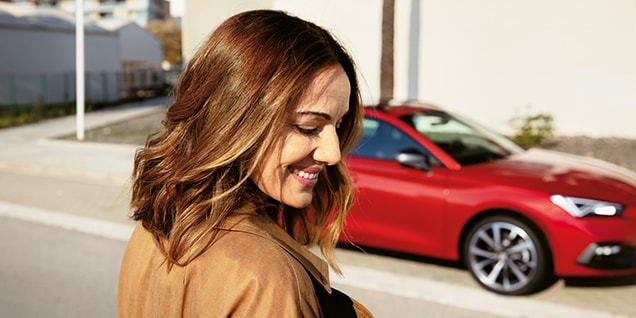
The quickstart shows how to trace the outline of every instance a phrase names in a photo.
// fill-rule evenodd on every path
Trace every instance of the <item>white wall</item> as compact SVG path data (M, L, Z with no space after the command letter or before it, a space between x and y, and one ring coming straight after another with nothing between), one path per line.
M0 37L5 44L0 49L0 69L4 73L32 73L73 71L75 67L75 33L60 31L60 32L32 29L0 28ZM104 34L96 35L87 34L85 39L86 53L86 71L119 71L117 38L115 34Z
M11 45L0 45L0 104L11 104L12 100L20 104L29 104L34 102L38 96L44 97L45 102L53 103L64 102L74 99L75 93L74 81L75 77L75 32L60 30L54 31L35 28L22 28L6 27L0 29L0 39ZM116 100L118 95L118 83L117 74L120 69L117 37L115 33L105 32L87 33L85 39L85 67L87 73L92 73L88 80L96 84L91 88L87 88L87 100ZM101 72L109 72L108 78L105 82Z
M199 0L186 0L185 15L183 22L183 54L186 61L191 57L202 40L219 24L232 15L245 10L268 8L286 11L302 18L307 19L331 31L350 52L353 56L359 68L359 78L363 99L368 103L376 102L379 97L379 78L381 26L381 0L349 0L345 1L331 0L273 0L231 1L217 0L213 1ZM364 17L359 13L361 6L365 9Z
M162 50L162 46L159 40L157 39L136 23L132 22L121 27L118 31L120 43L121 59L128 61L144 61L149 65L155 66L160 69L163 58Z
M380 78L382 0L276 0L274 4L274 9L284 10L300 17L311 21L331 31L352 55L359 69L359 79L362 96L365 103L375 103L379 100Z
M85 68L87 72L98 71L120 72L120 62L118 57L119 47L117 36L115 33L103 33L95 34L87 33L85 36ZM75 45L73 44L70 49L74 49ZM74 51L72 57L74 62ZM75 68L73 64L73 71ZM74 41L74 36L72 38Z
M259 8L272 8L272 0L184 0L185 2L182 23L182 52L183 58L186 63L196 50L196 49L209 33L213 31L216 26L231 16L239 12Z
M542 113L554 115L557 134L565 135L614 136L636 138L636 125L632 124L636 114L636 0L544 0L522 1L482 0L396 0L395 71L395 97L402 100L414 97L462 113L503 133L513 132L508 120L515 116ZM366 103L375 103L379 98L379 71L381 28L381 0L280 0L276 1L186 0L183 35L185 58L191 56L196 46L217 24L235 12L257 7L281 9L311 20L333 31L353 54L360 69L363 94ZM414 13L411 9L414 4L420 7Z
M636 125L631 124L636 117L636 21L636 0L581 0L577 1L565 0L506 1L486 0L420 0L420 24L419 97L461 112L503 132L510 131L509 119L519 114L548 113L554 116L557 133L567 135L616 136L636 138ZM403 11L410 10L411 0L397 0ZM407 93L403 82L396 91L396 96L405 97ZM401 65L397 78L406 79L406 65ZM408 52L403 49L395 59L404 60Z

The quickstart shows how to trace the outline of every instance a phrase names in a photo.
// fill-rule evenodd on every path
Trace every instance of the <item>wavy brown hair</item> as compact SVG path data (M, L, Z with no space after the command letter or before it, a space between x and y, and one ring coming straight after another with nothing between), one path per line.
M131 208L135 219L154 235L156 241L166 256L168 267L187 264L212 244L219 224L225 217L239 210L251 209L271 217L296 240L305 245L319 244L322 253L330 265L338 271L333 254L346 214L352 203L352 184L344 162L326 168L326 174L321 172L311 206L304 209L295 209L268 198L250 179L257 165L274 146L312 80L322 71L340 64L347 75L351 86L349 109L338 130L343 157L352 149L359 139L363 114L355 68L352 58L328 31L314 24L279 11L257 10L240 13L223 22L203 43L186 67L174 92L174 101L167 109L163 132L149 137L145 146L135 154Z

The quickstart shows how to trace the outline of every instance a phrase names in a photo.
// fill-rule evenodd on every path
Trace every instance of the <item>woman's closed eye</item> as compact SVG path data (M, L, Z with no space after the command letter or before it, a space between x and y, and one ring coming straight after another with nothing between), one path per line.
M319 128L314 126L296 125L295 124L294 128L302 134L307 135L315 135L319 132Z

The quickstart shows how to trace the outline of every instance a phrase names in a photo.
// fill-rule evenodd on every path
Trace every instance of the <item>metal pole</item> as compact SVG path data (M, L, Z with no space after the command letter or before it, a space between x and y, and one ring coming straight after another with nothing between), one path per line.
M419 70L420 48L420 0L411 0L411 12L409 28L409 40L408 63L408 99L417 101L419 98Z
M84 78L85 74L84 47L84 11L83 0L75 0L76 44L76 129L77 133L76 136L79 141L84 140L85 126L84 120L85 98L84 96L85 88Z

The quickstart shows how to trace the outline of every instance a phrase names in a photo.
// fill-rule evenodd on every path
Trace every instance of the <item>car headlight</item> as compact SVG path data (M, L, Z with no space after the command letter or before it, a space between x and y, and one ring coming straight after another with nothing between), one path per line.
M551 200L554 204L560 207L573 216L581 218L588 215L609 216L615 216L620 214L624 208L622 205L610 202L576 197L557 195L552 195Z

